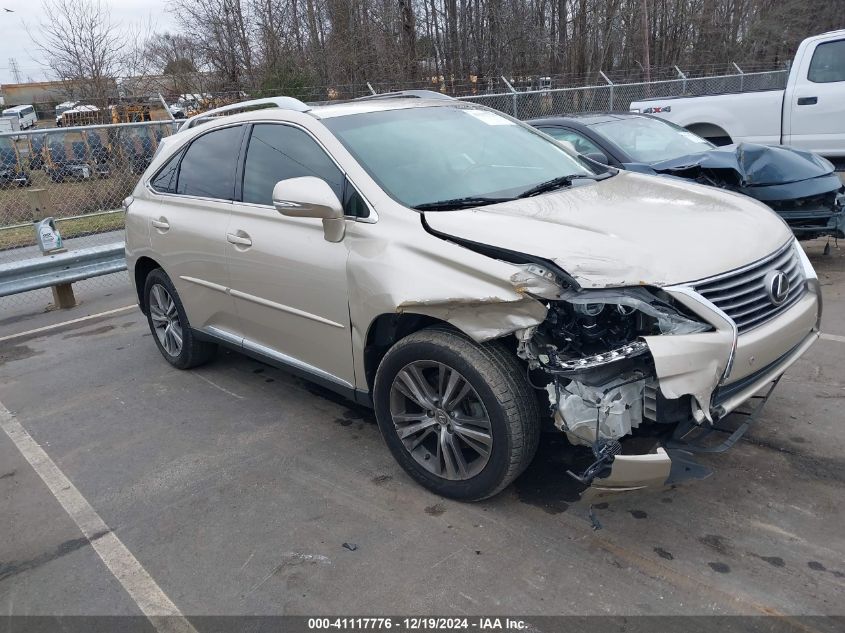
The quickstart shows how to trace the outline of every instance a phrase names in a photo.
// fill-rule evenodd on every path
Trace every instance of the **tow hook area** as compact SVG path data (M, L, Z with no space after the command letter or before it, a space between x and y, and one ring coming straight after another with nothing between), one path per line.
M622 450L621 442L614 440L610 440L600 444L597 442L593 447L593 452L596 460L579 475L570 470L566 470L568 475L580 483L586 486L591 485L594 479L602 473L609 470L614 461L616 455L620 454Z
M591 483L591 487L597 491L609 491L620 492L636 490L648 487L663 486L669 478L673 461L662 447L658 447L655 453L639 455L618 455L613 458L609 476L601 478L595 478Z
M583 493L582 498L592 498L598 495L638 490L650 487L659 487L708 478L713 473L712 469L695 461L692 455L724 452L734 445L755 422L780 379L776 378L750 399L742 409L734 411L711 425L699 425L689 422L679 424L672 435L651 453L632 455L621 454L621 443L615 439L595 444L593 450L596 460L580 474L567 471L570 476L589 489Z
M713 473L712 469L694 461L690 453L679 450L668 451L661 447L657 448L655 453L639 455L623 455L611 453L615 450L621 450L621 445L617 449L609 443L602 450L597 460L580 474L567 469L567 474L585 487L591 487L595 490L623 492L651 487L676 484L691 480L705 479Z
M601 467L590 472L593 466L589 467L580 476L570 472L568 474L583 484L588 486L582 494L582 500L589 500L614 494L630 492L649 488L653 489L682 483L688 481L705 479L714 472L708 467L694 461L690 453L679 450L667 450L662 447L657 447L654 453L631 455L618 454L604 460Z

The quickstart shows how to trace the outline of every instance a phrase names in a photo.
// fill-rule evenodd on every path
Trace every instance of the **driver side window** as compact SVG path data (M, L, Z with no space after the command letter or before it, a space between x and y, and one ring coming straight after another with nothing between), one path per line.
M845 81L845 39L819 44L813 54L808 73L808 80L815 83L832 83Z
M313 176L321 179L329 184L340 200L344 198L344 177L340 170L314 139L302 130L288 125L267 123L254 125L248 147L244 169L242 202L266 205L272 205L272 192L278 181L296 177Z
M582 135L570 129L557 127L553 128L541 128L543 132L548 134L558 140L570 143L578 153L582 154L599 153L605 153L591 141Z

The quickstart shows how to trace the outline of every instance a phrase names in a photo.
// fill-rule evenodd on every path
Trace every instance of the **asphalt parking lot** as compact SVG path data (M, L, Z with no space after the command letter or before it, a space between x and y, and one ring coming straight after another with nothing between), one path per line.
M0 400L175 606L184 614L493 614L845 614L845 508L842 495L845 473L845 248L822 256L823 241L807 246L823 282L827 336L787 373L756 427L730 453L701 459L717 471L708 480L653 493L615 499L593 509L602 529L595 530L584 507L571 504L560 442L547 437L532 468L494 500L467 505L438 498L413 483L391 459L370 413L285 373L233 353L220 353L215 363L187 373L174 370L161 359L139 310L130 309L29 334L25 331L132 304L132 292L125 288L61 314L17 315L0 320ZM142 613L136 599L119 581L6 432L0 437L0 614L127 615Z

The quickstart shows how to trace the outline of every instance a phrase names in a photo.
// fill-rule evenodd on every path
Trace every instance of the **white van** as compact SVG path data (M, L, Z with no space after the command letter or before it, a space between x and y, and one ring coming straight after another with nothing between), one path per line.
M35 127L37 121L37 117L33 105L19 105L3 110L2 116L18 120L20 130L24 130L30 128Z

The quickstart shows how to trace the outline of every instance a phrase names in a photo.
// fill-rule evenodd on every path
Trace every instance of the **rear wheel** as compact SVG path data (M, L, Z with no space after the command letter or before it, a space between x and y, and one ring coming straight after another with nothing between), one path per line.
M161 353L168 362L179 369L187 369L208 362L215 354L217 346L209 342L198 340L191 329L182 303L169 277L160 269L154 269L146 278L144 296L150 330Z
M379 426L392 453L403 468L419 483L440 495L465 500L477 500L491 496L502 490L526 468L533 458L538 444L540 423L536 400L526 379L524 369L516 358L499 343L477 344L458 332L442 329L426 329L404 338L390 349L380 364L375 380L374 399Z

